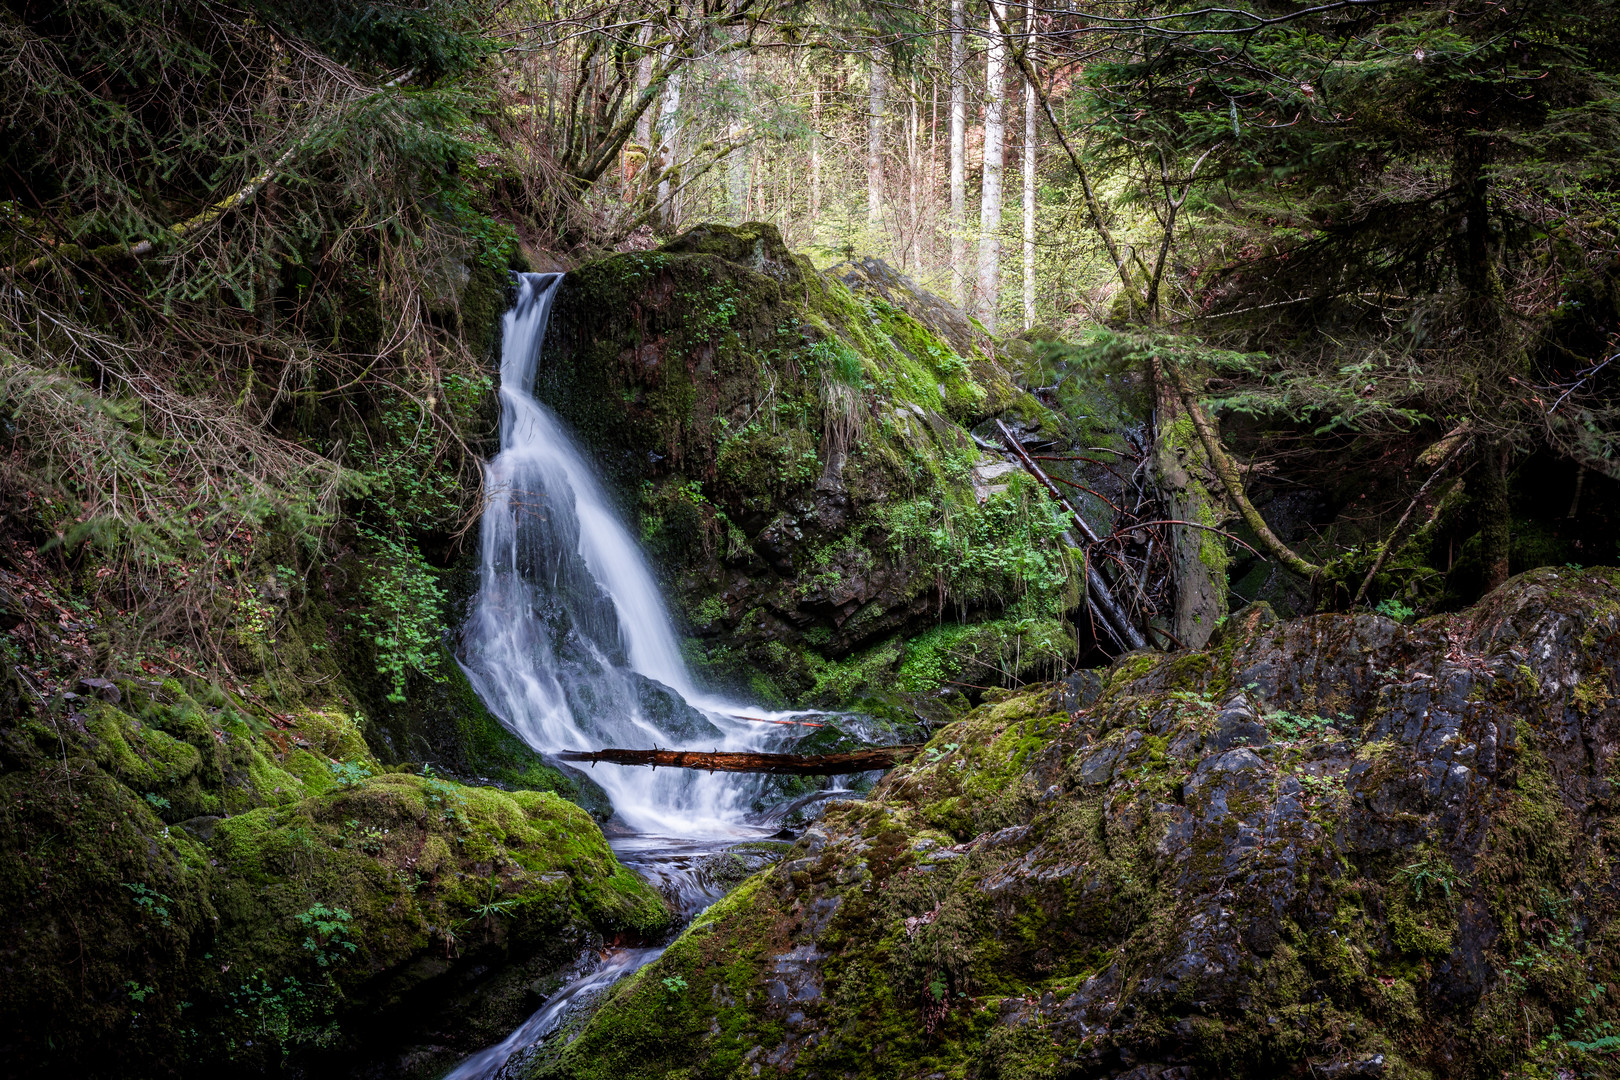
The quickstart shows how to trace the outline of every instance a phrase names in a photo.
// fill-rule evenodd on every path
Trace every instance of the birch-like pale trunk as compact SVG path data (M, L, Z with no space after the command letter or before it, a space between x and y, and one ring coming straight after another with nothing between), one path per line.
M819 75L812 78L811 134L810 141L811 168L810 187L810 225L812 242L819 244L822 238L821 207L822 203L822 161L821 108L821 85Z
M1023 190L1023 285L1024 329L1030 329L1035 321L1036 296L1035 277L1036 249L1036 179L1038 159L1037 100L1036 88L1026 81L1023 88L1024 108L1024 130L1022 154Z
M959 307L965 306L967 298L966 144L966 41L964 11L965 0L951 0L949 138L950 152L950 275L952 300Z
M973 299L973 313L991 334L997 331L1001 276L1001 222L1003 206L1003 172L1006 130L1006 99L1005 74L1007 43L997 24L1005 21L1005 4L999 0L990 0L993 13L988 22L984 124L984 155L982 179L977 287Z
M659 172L656 219L664 231L672 231L678 222L679 216L673 195L669 172L676 162L677 119L681 92L681 72L675 72L666 81L657 124L657 165Z
M646 47L651 40L653 29L652 24L646 24L639 31L637 41L642 50L637 67L637 97L644 93L650 83L654 66L654 52ZM646 148L648 164L651 164L653 156L652 138L654 115L654 110L648 108L642 112L637 121L635 139L638 144Z
M908 233L905 244L906 258L903 265L909 270L915 269L918 261L917 240L919 232L919 177L921 166L919 147L919 132L920 122L917 100L913 95L909 100L907 123L908 187Z
M886 93L886 73L881 61L881 52L874 51L870 64L867 161L868 223L876 228L882 221L883 155L883 122Z

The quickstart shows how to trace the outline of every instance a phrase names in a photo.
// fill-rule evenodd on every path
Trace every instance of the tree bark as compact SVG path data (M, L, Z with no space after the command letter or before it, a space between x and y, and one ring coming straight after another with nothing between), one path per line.
M747 752L709 752L658 750L605 749L594 751L565 751L555 755L563 761L671 767L710 771L760 773L779 775L838 775L888 769L916 755L922 748L919 744L868 749L849 753L816 756Z
M949 137L950 149L950 267L952 300L959 307L965 307L967 301L966 142L966 40L964 14L964 0L951 0Z
M666 83L657 124L657 165L659 172L656 218L662 231L671 232L676 227L679 217L675 204L675 190L671 185L670 171L676 159L677 118L681 93L681 73L677 72L669 77Z
M886 72L882 62L882 50L874 50L870 62L867 156L867 183L868 223L875 228L881 225L883 206L883 138L886 103Z
M822 191L822 138L820 129L821 117L821 84L819 75L812 75L812 102L811 113L812 125L810 143L811 165L810 192L810 222L812 242L819 244L822 238L821 217Z
M638 59L636 90L638 101L647 90L651 82L654 64L654 53L648 46L652 38L653 28L650 23L643 26L638 34L637 41L642 51ZM637 118L635 138L638 143L647 149L649 164L652 156L653 110L649 108L642 110Z
M1024 108L1024 128L1022 153L1023 195L1023 285L1024 329L1029 330L1035 323L1036 293L1035 273L1036 249L1035 243L1036 231L1037 121L1036 88L1025 79L1023 92ZM1030 26L1033 16L1033 9L1028 9L1026 15L1026 27Z
M1001 221L1003 205L1003 173L1006 127L1006 103L1005 70L1007 50L1006 36L999 27L1005 23L1005 4L997 0L990 0L991 14L988 30L984 124L984 156L982 178L977 285L973 302L973 313L992 335L998 328L1001 268Z

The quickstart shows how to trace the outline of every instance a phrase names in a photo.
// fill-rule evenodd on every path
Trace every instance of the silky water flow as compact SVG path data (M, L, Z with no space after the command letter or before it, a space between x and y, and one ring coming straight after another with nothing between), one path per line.
M534 394L550 312L563 274L522 274L515 304L504 317L500 396L500 452L486 465L486 507L481 521L481 581L462 634L461 661L473 688L501 721L539 752L606 747L736 750L767 749L789 729L774 723L798 714L768 712L699 691L690 675L658 585L634 538L615 512L592 467L560 420ZM761 781L750 775L601 765L590 772L612 801L620 834L610 840L622 860L664 891L688 921L721 894L702 871L703 860L730 844L771 831L747 820ZM657 957L661 949L619 949L601 956L598 965L559 992L507 1039L460 1064L446 1080L496 1077L510 1057L550 1033L573 1006Z

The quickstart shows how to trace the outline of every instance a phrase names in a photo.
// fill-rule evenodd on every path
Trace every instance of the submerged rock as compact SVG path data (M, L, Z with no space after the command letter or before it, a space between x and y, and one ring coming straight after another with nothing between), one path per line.
M1616 882L1607 846L1616 808L1613 779L1620 742L1620 572L1543 570L1512 581L1469 611L1407 627L1373 616L1322 616L1281 623L1237 616L1213 652L1126 658L1087 705L1063 684L1038 687L983 707L937 733L924 754L885 777L865 803L835 803L783 863L754 877L697 921L656 963L619 986L563 1051L529 1072L534 1077L908 1076L1181 1078L1307 1076L1445 1077L1602 1075L1613 1046Z

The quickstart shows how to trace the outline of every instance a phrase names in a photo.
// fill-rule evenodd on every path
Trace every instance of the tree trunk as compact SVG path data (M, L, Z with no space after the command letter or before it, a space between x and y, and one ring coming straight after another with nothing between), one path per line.
M658 170L657 211L653 217L662 232L672 232L677 227L679 216L675 203L674 192L679 183L678 176L673 187L671 174L676 162L677 117L680 103L681 87L681 73L675 72L666 82L656 129L658 148L656 162Z
M1157 408L1154 453L1155 476L1168 518L1218 527L1226 516L1219 495L1209 457L1178 390L1157 362L1151 364ZM1204 530L1171 525L1167 553L1175 584L1175 606L1169 630L1186 648L1196 650L1205 646L1217 623L1227 613L1229 588L1226 571L1230 560L1222 538Z
M1505 441L1482 444L1480 511L1481 558L1486 592L1493 590L1507 581L1510 569L1509 560L1511 536L1511 525L1508 474L1510 447Z
M908 185L908 232L905 244L906 256L902 263L908 271L915 271L918 265L920 254L917 250L917 238L919 234L919 184L921 164L919 143L920 125L917 98L913 95L909 100L907 121Z
M641 28L637 40L642 52L638 60L636 89L638 98L645 92L650 83L654 66L654 52L646 47L651 40L653 29L650 23ZM646 148L650 165L652 158L652 137L654 113L650 108L643 111L637 120L635 138L637 143Z
M820 129L821 119L821 86L819 74L812 79L812 106L811 110L812 126L810 144L811 163L810 194L810 222L812 243L820 244L822 238L821 219L822 189L822 137Z
M1023 178L1023 274L1024 328L1029 330L1035 323L1036 294L1035 275L1037 136L1037 114L1036 89L1026 81L1024 85L1024 130L1022 154ZM1032 9L1027 18L1033 19Z
M966 188L966 42L963 0L951 0L949 137L950 151L950 272L952 301L959 307L964 307L967 301Z
M999 0L990 0L993 12L989 22L989 42L987 50L984 125L984 149L980 217L978 276L972 311L990 333L997 332L1001 270L1001 223L1003 204L1003 172L1006 126L1006 102L1005 73L1007 41L998 28L998 21L1005 21L1005 5Z
M596 751L562 751L555 756L565 761L672 767L711 771L765 773L779 775L838 775L888 769L916 755L922 748L918 744L870 749L847 753L816 756L747 752L709 752L661 750L604 749Z
M881 51L874 51L870 64L870 83L868 121L867 171L868 223L874 227L880 226L882 219L883 161L883 121L886 105L886 72L881 59Z

